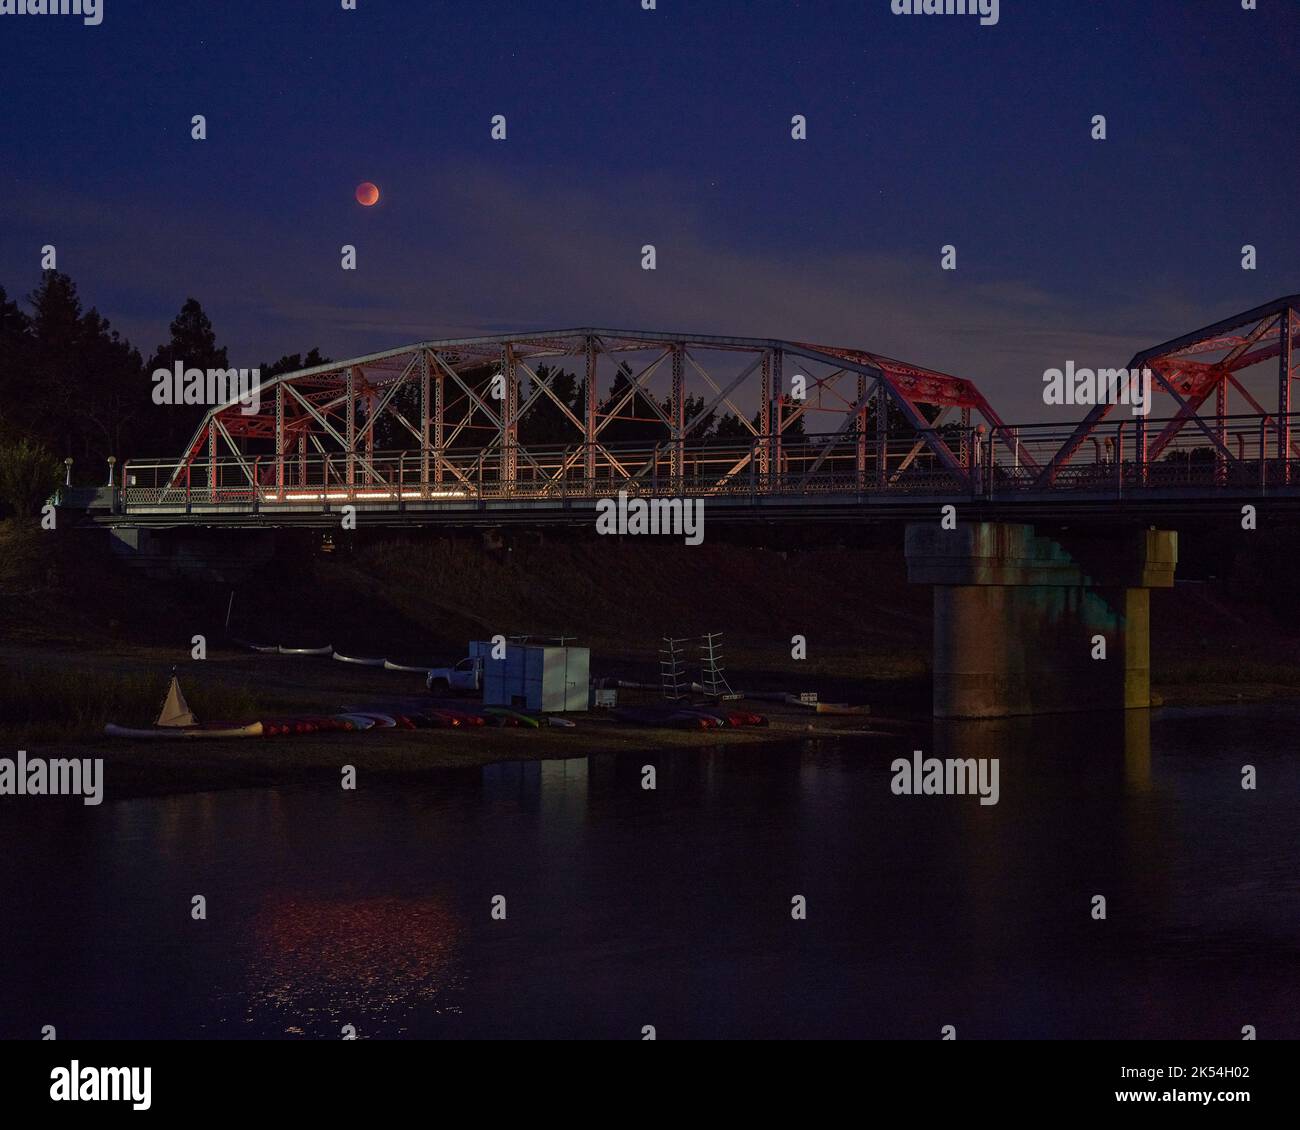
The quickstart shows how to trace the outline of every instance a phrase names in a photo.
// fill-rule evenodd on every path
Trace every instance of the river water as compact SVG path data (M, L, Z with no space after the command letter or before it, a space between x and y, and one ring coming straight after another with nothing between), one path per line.
M566 1037L639 1039L648 1024L660 1038L762 1037L938 1038L947 1024L962 1038L1236 1038L1251 1024L1262 1038L1300 1038L1300 704L1139 712L950 726L909 739L848 738L832 743L501 764L403 785L361 782L358 791L298 787L112 801L95 808L54 799L0 797L0 1037L34 1038L52 1024L61 1038L338 1038L347 1024L361 1037ZM919 747L934 757L998 757L1000 802L983 807L974 796L895 796L889 763ZM656 765L657 789L642 789L642 765ZM207 919L191 918L193 895L206 897ZM1240 787L1245 764L1256 767L1257 789ZM1093 918L1094 895L1106 897L1106 919ZM806 899L806 919L792 918L793 897ZM491 916L496 895L505 896L505 920Z

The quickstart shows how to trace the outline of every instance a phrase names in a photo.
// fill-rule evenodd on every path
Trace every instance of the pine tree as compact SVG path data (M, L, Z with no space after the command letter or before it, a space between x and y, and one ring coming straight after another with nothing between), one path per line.
M0 286L0 438L6 432L15 437L24 422L16 416L25 402L23 386L28 376L31 347L31 333L30 320L16 302L9 300L4 288Z
M84 389L80 387L82 331L82 312L76 286L67 275L57 271L46 271L38 288L27 298L33 309L31 320L31 349L23 399L27 406L27 433L56 451L72 454L77 447L76 434L80 410L84 405Z
M195 298L189 297L170 326L170 340L159 346L146 368L150 376L160 369L171 371L178 362L186 369L224 369L229 367L226 347L218 347L211 321ZM149 430L155 455L178 457L212 406L188 405L155 405L150 401L153 424Z

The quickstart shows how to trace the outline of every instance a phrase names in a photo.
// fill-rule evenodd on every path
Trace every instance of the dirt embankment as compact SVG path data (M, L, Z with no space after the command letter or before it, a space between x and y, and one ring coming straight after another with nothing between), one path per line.
M315 535L285 538L281 553L254 577L234 585L154 579L123 567L109 552L105 535L81 529L49 533L0 524L0 747L105 753L104 722L147 723L155 712L167 675L175 665L196 713L209 720L323 712L421 694L420 675L353 667L326 659L257 655L231 647L228 636L292 646L332 645L347 653L421 664L454 663L471 639L494 635L572 636L592 649L592 675L652 681L662 636L687 637L688 673L698 678L698 636L721 631L726 672L734 687L750 691L816 690L824 700L868 703L875 717L925 718L929 697L930 595L907 582L898 528L865 535L854 545L823 544L787 549L713 539L697 548L655 540L569 535L514 538L492 549L479 538L394 535L339 539L327 554ZM141 742L108 750L122 772L149 792L204 780L256 784L335 771L342 758L362 757L377 771L398 773L498 759L803 737L834 732L834 722L766 707L778 725L765 735L664 735L591 721L577 731L389 734L366 743L344 736L184 747ZM1300 653L1294 621L1281 614L1272 555L1287 549L1261 546L1263 557L1188 559L1177 588L1152 594L1153 664L1158 692L1166 702L1215 702L1300 694ZM207 659L192 659L194 636L206 638ZM806 640L806 659L793 657L796 636Z

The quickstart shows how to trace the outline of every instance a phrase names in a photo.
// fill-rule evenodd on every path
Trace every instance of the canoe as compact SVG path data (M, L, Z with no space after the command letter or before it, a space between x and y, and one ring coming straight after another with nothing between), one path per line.
M260 653L276 653L278 649L277 645L260 645L244 640L232 637L232 642L238 645Z
M157 727L137 728L120 726L114 723L106 724L105 734L109 736L144 739L213 739L258 737L263 735L263 723L258 721L245 724L212 724L190 727Z

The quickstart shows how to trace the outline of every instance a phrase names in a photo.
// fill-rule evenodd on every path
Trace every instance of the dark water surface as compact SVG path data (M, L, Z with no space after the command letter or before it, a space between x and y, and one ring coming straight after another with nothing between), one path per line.
M1300 704L1072 717L950 727L921 740L927 755L999 757L1000 804L982 807L975 797L895 797L889 763L919 742L854 738L831 744L498 765L404 786L362 782L359 790L265 789L113 802L94 808L46 798L0 798L0 1036L34 1038L50 1023L62 1038L193 1037L337 1038L346 1023L364 1037L640 1037L643 1024L672 1037L859 1037L936 1039L949 1023L961 1038L1237 1038L1252 1023L1262 1039L1300 1036ZM644 762L658 766L658 790L640 788ZM207 896L208 920L190 919L192 895ZM1258 790L1240 788L1242 765L1256 766ZM807 897L807 921L791 919L792 896ZM490 918L492 896L507 897L506 921ZM1090 917L1094 894L1108 899L1106 921Z

